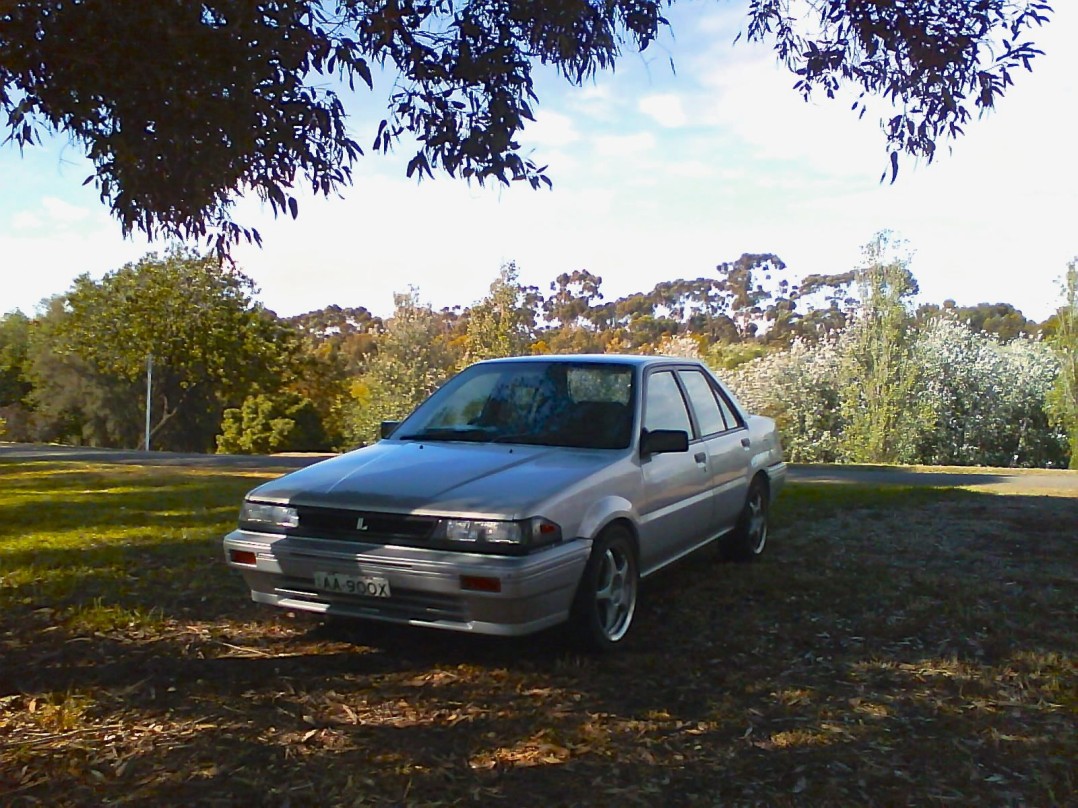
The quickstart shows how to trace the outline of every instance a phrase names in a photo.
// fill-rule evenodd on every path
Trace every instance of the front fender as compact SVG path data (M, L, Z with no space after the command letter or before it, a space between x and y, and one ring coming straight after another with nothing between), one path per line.
M617 519L622 518L636 524L635 511L631 503L623 497L612 495L603 497L591 504L582 519L578 531L579 537L593 539L609 524Z

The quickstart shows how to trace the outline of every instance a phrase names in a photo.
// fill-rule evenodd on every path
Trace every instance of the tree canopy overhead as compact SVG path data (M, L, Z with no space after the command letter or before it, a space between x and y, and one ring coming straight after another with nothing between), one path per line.
M139 229L151 237L205 238L223 249L241 239L259 241L258 232L231 219L236 195L254 192L279 213L298 214L292 188L307 183L316 193L330 194L351 181L351 165L364 152L349 130L347 111L331 80L372 85L372 67L383 67L397 76L386 115L378 127L372 149L388 152L408 134L417 146L406 172L421 177L440 171L471 180L549 184L543 168L522 155L517 136L532 117L534 65L551 64L575 85L611 66L624 48L645 49L666 23L662 11L670 0L230 0L5 0L0 3L0 101L10 140L25 148L47 132L63 132L85 151L95 168L92 180L126 234ZM901 154L931 159L939 141L957 137L974 112L993 108L1012 82L1012 73L1041 54L1026 35L1049 18L1050 6L1038 0L749 0L746 37L769 43L797 78L795 87L807 97L851 87L862 94L855 110L872 97L884 97L898 112L884 123L893 181Z

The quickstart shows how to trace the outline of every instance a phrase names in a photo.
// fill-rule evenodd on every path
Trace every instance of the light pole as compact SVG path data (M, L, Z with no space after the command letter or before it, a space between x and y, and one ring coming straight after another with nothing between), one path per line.
M145 451L150 452L151 414L151 403L153 358L152 354L148 354L146 368L146 395L145 418Z

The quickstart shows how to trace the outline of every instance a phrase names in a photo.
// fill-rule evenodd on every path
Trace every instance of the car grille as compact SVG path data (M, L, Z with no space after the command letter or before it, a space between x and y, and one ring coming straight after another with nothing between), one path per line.
M368 542L387 538L420 541L430 538L438 521L437 517L417 516L301 506L297 508L299 518L299 527L288 531L293 534L314 536L322 538Z

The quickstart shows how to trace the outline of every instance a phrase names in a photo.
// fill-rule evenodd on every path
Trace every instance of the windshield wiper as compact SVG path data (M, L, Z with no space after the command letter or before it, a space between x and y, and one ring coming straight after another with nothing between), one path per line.
M436 428L399 436L400 440L441 441L479 441L488 439L490 434L486 430L473 428L464 429L448 428Z
M514 443L532 445L555 445L550 442L553 436L548 433L511 433L494 436L489 440L493 443Z

